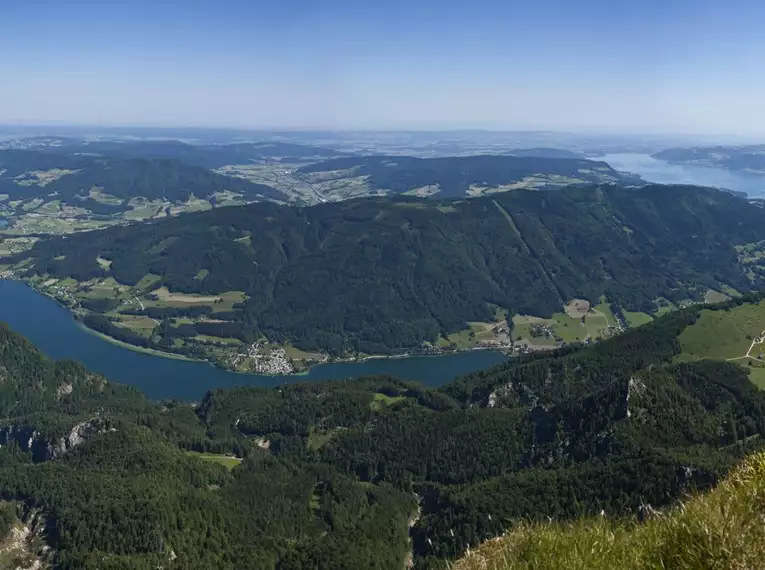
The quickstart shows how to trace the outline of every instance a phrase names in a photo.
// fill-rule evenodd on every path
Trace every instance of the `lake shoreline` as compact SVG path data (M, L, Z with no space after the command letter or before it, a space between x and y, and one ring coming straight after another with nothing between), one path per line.
M363 362L321 363L300 374L278 376L231 372L205 362L175 359L130 349L107 340L84 329L67 309L50 297L37 292L19 280L0 280L0 320L33 343L43 354L54 360L68 360L80 362L93 372L102 375L111 381L133 386L154 401L176 400L186 402L201 401L210 390L240 387L274 388L294 383L337 381L374 376L386 376L416 382L426 387L435 388L448 384L461 376L492 368L510 360L506 354L497 350L477 350L420 357L392 358L388 357L367 359Z
M700 164L669 161L655 158L651 154L641 153L612 153L590 157L591 159L604 161L617 171L626 172L637 175L647 183L688 185L717 188L730 191L739 195L744 195L751 199L765 198L765 176L757 174Z
M208 361L187 356L134 345L117 339L94 329L88 328L80 319L74 318L80 328L84 330L88 333L119 347L139 353L175 360L204 363Z
M439 352L406 353L387 355L368 355L363 357L331 358L324 360L316 361L302 369L286 374L272 374L276 377L283 376L307 376L313 368L326 364L361 363L379 360L401 360L411 358L432 358L476 351L495 351L504 353L511 357L512 347L492 346L477 346L477 347L448 350L443 350ZM179 360L207 364L218 369L238 374L250 375L258 373L226 368L213 361L155 349L143 347L122 341L94 329L89 328L72 313L79 326L86 331L114 345L139 353L175 360ZM58 303L63 309L70 310L65 305ZM47 295L46 296L57 301L54 297Z
M204 364L219 370L234 374L246 376L261 376L256 372L235 370L224 367L214 361L156 349L139 346L117 339L97 330L88 327L74 311L57 297L34 287L28 279L14 278L2 278L0 281L12 281L21 283L32 291L53 301L70 315L80 329L110 344L137 353L172 360ZM418 353L413 351L397 354L366 355L362 357L331 358L327 354L327 359L314 361L305 368L286 374L270 374L266 376L277 378L308 377L313 369L328 364L362 364L367 362L391 360L403 360L417 358L435 358L474 352L487 351L500 353L509 358L512 354L512 347L504 346L476 346L476 347Z

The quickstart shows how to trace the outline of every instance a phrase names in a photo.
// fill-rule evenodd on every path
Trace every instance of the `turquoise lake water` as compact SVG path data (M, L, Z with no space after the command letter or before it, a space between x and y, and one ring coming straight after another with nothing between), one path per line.
M439 356L368 360L364 362L329 363L314 367L305 375L283 376L267 376L234 373L220 369L206 363L170 359L137 352L113 344L89 332L78 323L67 310L50 298L36 292L19 281L0 281L0 320L28 338L44 353L52 358L76 360L113 381L134 385L152 399L165 399L200 400L209 389L247 385L254 386L273 386L289 382L301 382L350 378L368 375L385 374L431 386L443 385L458 376L499 364L507 360L507 356L497 351L472 351Z

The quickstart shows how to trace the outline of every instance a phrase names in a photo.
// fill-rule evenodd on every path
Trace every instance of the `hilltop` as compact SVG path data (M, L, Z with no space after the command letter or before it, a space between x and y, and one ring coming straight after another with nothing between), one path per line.
M673 163L682 164L686 163L725 168L730 170L748 172L755 174L765 174L765 145L745 145L743 146L721 146L709 147L675 148L663 150L652 155L655 158Z
M419 200L411 197L371 198L299 208L266 203L219 209L142 225L41 240L32 248L2 262L17 265L14 271L73 307L107 317L89 319L90 326L134 344L195 354L205 350L204 342L251 344L265 340L305 351L339 356L394 353L455 344L469 347L496 328L507 341L549 334L548 344L593 340L602 335L562 312L575 299L587 300L592 309L576 316L602 320L601 329L650 320L648 315L705 298L708 291L745 292L761 285L765 211L744 199L706 188L654 185L641 188L597 187L570 188L557 192L514 191L470 200ZM510 339L507 330L517 326L519 331Z
M29 527L24 555L64 568L104 569L185 568L194 567L230 569L314 568L399 570L408 559L417 570L444 570L448 562L523 521L573 520L603 512L606 517L633 517L646 503L658 510L691 493L711 488L748 454L761 451L765 432L765 395L748 380L748 369L731 362L704 360L676 363L684 348L679 339L701 319L702 308L690 306L599 344L517 358L493 369L469 375L437 390L384 377L261 388L214 389L200 403L150 402L132 388L116 385L72 362L50 362L23 339L0 324L0 496L13 510L0 511L0 532ZM702 310L733 311L761 301L761 296L750 296ZM663 526L646 526L642 537L668 532Z

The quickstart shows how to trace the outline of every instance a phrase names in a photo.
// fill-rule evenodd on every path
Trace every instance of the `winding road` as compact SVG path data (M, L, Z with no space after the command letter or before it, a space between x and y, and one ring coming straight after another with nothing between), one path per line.
M754 338L746 354L747 355L726 359L729 361L741 360L744 359L753 358L757 358L750 355L755 346L759 344L763 344L765 341L765 329L760 334L760 335Z

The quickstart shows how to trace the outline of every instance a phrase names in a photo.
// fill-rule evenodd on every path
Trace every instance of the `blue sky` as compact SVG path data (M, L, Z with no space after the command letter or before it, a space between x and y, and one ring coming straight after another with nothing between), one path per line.
M0 0L0 123L57 123L270 128L471 128L568 130L598 132L666 132L765 135L765 3L760 0L528 0L520 1L342 0L183 0Z

